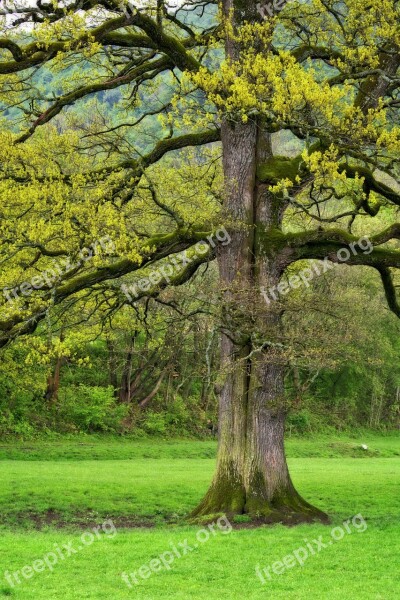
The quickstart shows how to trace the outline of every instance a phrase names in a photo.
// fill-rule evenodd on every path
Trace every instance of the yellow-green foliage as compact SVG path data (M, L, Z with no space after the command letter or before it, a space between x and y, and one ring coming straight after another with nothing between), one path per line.
M149 161L146 148L159 149L160 138L165 142L188 132L196 133L219 127L222 118L247 123L255 119L275 131L287 129L302 137L306 150L293 160L279 155L258 166L258 180L269 184L275 193L302 187L305 174L313 177L314 190L323 195L328 189L335 200L356 206L365 199L364 174L350 176L345 168L349 163L353 170L365 162L390 174L400 152L400 128L383 99L365 111L357 99L361 83L373 80L381 63L383 47L391 54L398 54L400 43L398 3L393 0L347 0L341 4L342 23L338 22L331 8L338 3L313 0L309 2L289 2L276 18L260 23L234 25L228 18L212 35L202 34L196 25L193 40L168 18L158 30L154 2L141 11L143 21L131 26L121 10L111 13L95 7L84 13L66 13L64 18L35 23L29 30L29 42L21 40L22 32L5 31L0 51L0 63L13 63L7 43L15 38L22 48L20 60L41 59L57 82L46 89L37 89L30 70L0 75L0 100L3 106L23 108L19 122L2 119L0 138L0 218L1 260L0 288L12 288L51 268L56 260L76 260L80 250L107 235L115 244L112 258L102 251L72 274L89 273L123 257L139 267L162 235L181 236L190 231L211 231L227 217L220 211L224 196L219 148L187 149ZM29 315L52 306L51 296L38 293L10 304L1 299L1 321L8 321L16 315ZM120 100L112 107L116 120L90 96L106 83L112 89L117 78L122 78ZM150 70L130 81L124 79L147 59L152 65L161 54L174 62L177 52L184 67L172 69L170 62L160 68L164 90L156 73ZM160 95L168 108L158 116L156 136L138 116ZM242 48L237 61L223 55L227 35ZM309 189L302 189L297 199L299 207L306 204ZM370 197L371 208L381 206L379 195L374 191ZM147 37L151 51L145 60L140 53ZM110 55L109 46L117 47L121 44L119 55ZM102 42L105 22L111 41ZM315 138L321 141L320 147L312 146ZM153 30L146 25L151 17ZM48 116L55 106L54 118Z

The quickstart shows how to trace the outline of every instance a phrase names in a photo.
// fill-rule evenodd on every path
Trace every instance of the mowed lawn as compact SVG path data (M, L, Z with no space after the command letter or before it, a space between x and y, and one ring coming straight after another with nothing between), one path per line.
M47 600L136 598L143 599L210 599L214 600L247 598L334 599L396 599L400 597L399 561L400 551L400 437L371 438L360 440L319 438L315 440L290 439L288 443L289 462L295 484L305 498L331 514L332 525L307 525L290 528L280 526L236 529L214 527L215 534L198 533L202 526L184 524L184 516L201 498L211 479L215 461L215 442L191 442L135 441L100 438L10 444L0 443L0 597ZM170 565L158 567L157 573L144 568L147 579L140 578L137 571L173 548L185 548L185 544L194 548L181 557L173 556ZM23 567L31 565L61 548L63 555L50 569L46 566L39 572L27 569L31 577L27 580L20 574ZM300 547L303 565L293 562L279 574L271 570L271 565L279 565L286 556L298 553ZM116 532L110 523L96 535L87 533L95 524L99 525L110 518L117 527ZM342 522L361 514L368 527L356 527L351 520L346 529ZM264 585L256 573L257 568L270 568L270 578L264 576ZM137 584L131 579L131 588L122 579L122 573L136 574ZM5 578L5 571L19 573L20 583ZM335 527L342 527L342 539L334 539ZM369 451L360 451L360 443L367 443ZM75 550L68 557L64 545ZM324 541L323 547L313 540Z

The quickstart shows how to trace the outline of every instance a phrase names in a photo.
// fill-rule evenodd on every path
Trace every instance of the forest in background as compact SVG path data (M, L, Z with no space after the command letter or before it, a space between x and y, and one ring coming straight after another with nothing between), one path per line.
M217 279L214 266L209 266L208 271L184 287L171 290L161 298L148 300L137 306L128 306L114 319L85 318L77 325L73 315L60 315L57 322L43 324L35 336L17 341L5 350L0 366L0 433L27 437L43 433L111 432L120 434L209 437L217 435L217 406L219 359L219 338L218 321L214 316L218 295ZM313 281L307 290L299 290L286 299L287 342L290 346L291 364L286 380L287 392L293 406L288 421L288 433L305 434L316 432L362 428L381 430L398 429L400 424L399 322L387 309L378 278L371 272L352 268L351 280L348 266L337 266L335 270Z

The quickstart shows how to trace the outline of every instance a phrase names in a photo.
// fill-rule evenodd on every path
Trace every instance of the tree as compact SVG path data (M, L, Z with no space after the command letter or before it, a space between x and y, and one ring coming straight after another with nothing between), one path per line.
M157 295L168 285L182 285L205 263L218 259L222 307L221 327L222 335L218 466L212 485L194 515L247 513L266 521L296 522L327 517L300 497L291 482L284 451L284 426L289 404L283 384L288 361L283 342L283 304L259 293L286 294L289 288L281 277L298 261L323 261L323 270L346 255L346 265L364 265L379 271L391 311L400 316L393 271L400 266L400 224L395 221L400 199L398 183L399 127L399 9L396 0L364 0L289 2L278 15L254 0L224 0L220 3L192 0L173 10L161 1L137 4L111 0L87 0L68 2L68 10L38 1L35 8L17 8L16 26L1 39L0 73L4 75L3 104L19 108L24 120L2 137L3 193L2 255L9 266L5 284L14 291L25 269L46 269L51 257L76 256L91 238L112 232L118 240L110 257L101 252L91 264L81 260L71 269L27 294L7 292L14 300L0 321L0 345L35 330L51 309L89 294L93 303L107 302L112 313L127 301L114 281L137 273L151 278L128 299L132 302ZM95 94L118 88L122 94L120 118L112 119L87 100ZM62 74L53 96L34 86L34 72L44 66ZM190 258L170 275L151 280L152 268L185 250ZM299 148L297 155L274 152L274 135L288 131ZM151 143L142 124L159 114L162 137ZM219 188L213 148L208 145L222 142L224 186ZM232 242L218 245L211 243L213 232L224 223ZM84 116L69 108L86 99ZM40 224L26 235L27 218ZM195 244L207 238L209 243L204 253ZM29 38L17 26L30 23ZM183 164L173 151L182 150ZM383 213L387 227L379 229ZM184 183L190 171L191 187Z

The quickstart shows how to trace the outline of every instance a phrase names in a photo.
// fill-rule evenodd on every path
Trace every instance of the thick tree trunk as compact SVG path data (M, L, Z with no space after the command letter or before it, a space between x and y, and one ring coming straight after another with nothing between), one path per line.
M261 521L293 523L316 520L326 520L326 515L303 500L295 490L288 471L284 448L284 427L288 406L285 398L284 381L286 366L280 347L282 328L279 307L268 306L261 297L260 287L277 285L285 266L284 255L269 256L260 254L258 239L271 233L281 226L282 199L278 200L271 196L265 187L257 182L255 165L266 158L261 155L269 150L268 135L256 124L234 124L225 123L223 127L224 161L225 175L228 188L227 206L232 220L241 224L232 231L232 243L220 251L219 260L221 283L224 294L224 332L222 342L222 369L226 377L220 399L219 424L219 445L217 469L212 485L204 499L192 515L203 516L223 512L230 514L248 514Z
M219 446L216 475L208 492L192 516L204 516L222 512L229 515L246 514L263 521L292 523L327 519L326 515L303 500L295 490L288 471L284 447L284 426L288 407L285 400L284 379L286 366L280 346L282 336L279 306L268 306L261 297L260 288L276 286L286 266L284 253L275 255L263 254L260 249L266 246L260 243L281 228L284 200L271 195L267 186L257 181L257 166L265 162L271 155L270 137L260 121L234 122L226 120L222 126L223 161L226 186L225 208L232 223L232 243L220 250L219 261L221 285L224 295L222 351L222 369L225 375L225 383L221 392L219 418ZM243 2L225 1L226 12L237 7L239 18L243 20ZM235 59L240 53L234 42L227 40L227 53ZM255 3L249 2L246 6L248 20L256 18Z

